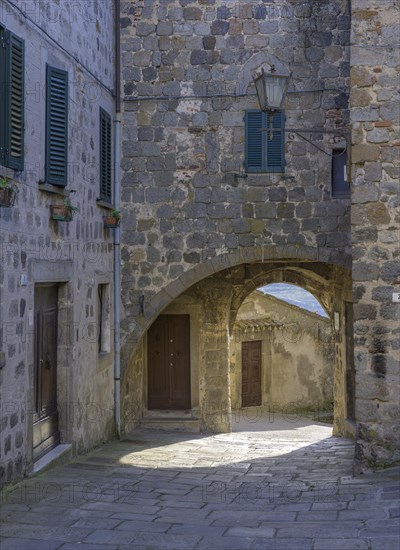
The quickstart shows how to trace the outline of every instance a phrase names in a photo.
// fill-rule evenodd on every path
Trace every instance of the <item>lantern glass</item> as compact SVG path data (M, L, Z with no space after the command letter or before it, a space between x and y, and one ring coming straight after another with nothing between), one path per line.
M261 74L254 79L256 90L258 97L261 110L265 111L272 110L276 110L281 108L287 91L289 76L279 75L275 74L272 72L268 74L262 69Z

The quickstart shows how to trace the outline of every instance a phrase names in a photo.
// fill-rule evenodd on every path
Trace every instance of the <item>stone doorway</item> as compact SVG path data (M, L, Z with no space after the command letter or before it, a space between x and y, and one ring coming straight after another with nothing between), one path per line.
M60 443L57 395L57 377L58 365L57 358L58 336L57 332L58 308L58 284L54 285L36 285L35 292L34 326L35 330L34 375L34 391L35 411L33 415L33 459L36 461Z
M186 315L160 315L150 329L148 336L148 410L181 410L190 409L191 404L190 387L190 317Z

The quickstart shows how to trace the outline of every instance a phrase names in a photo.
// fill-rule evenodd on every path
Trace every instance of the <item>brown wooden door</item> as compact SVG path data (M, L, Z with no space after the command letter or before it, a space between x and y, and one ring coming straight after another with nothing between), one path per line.
M249 341L245 342L242 342L242 407L261 405L261 341Z
M57 391L57 315L58 289L56 285L50 286L35 286L35 307L34 311L35 329L35 351L34 374L35 402L35 409L33 429L33 457L35 461L57 445L61 441L58 426Z
M148 337L148 409L191 409L190 382L190 320L189 315L160 315L149 330Z

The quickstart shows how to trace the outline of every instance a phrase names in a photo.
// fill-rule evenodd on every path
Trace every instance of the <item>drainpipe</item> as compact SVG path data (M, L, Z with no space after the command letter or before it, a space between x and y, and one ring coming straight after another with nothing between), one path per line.
M121 368L120 363L120 318L121 282L121 263L120 240L120 226L114 230L114 402L115 422L117 437L120 438L120 397L121 393L120 388L121 384L120 379ZM121 179L120 163L121 153L121 104L120 81L120 0L114 0L115 46L115 91L116 97L115 104L114 137L114 206L115 210L120 210L121 200L120 201Z

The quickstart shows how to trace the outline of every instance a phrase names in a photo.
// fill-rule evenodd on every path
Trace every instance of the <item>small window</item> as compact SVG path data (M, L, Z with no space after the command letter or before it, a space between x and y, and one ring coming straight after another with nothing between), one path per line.
M246 112L245 119L245 161L246 171L250 173L280 173L284 172L285 162L284 150L285 142L284 132L285 118L284 111L275 111L270 113L256 110L251 110Z
M61 186L67 186L68 144L68 72L47 65L46 70L47 73L46 78L46 183Z
M0 26L0 94L2 98L0 106L0 164L15 170L23 170L24 158L24 41L11 32Z
M98 297L97 318L98 340L98 353L110 353L110 336L111 332L110 327L110 307L109 284L98 284Z
M347 173L347 150L341 149L334 149L332 152L332 172L331 176L332 188L332 197L338 198L349 197L350 195L350 187L348 182Z
M112 142L111 119L110 115L100 107L100 199L111 203L112 193Z

